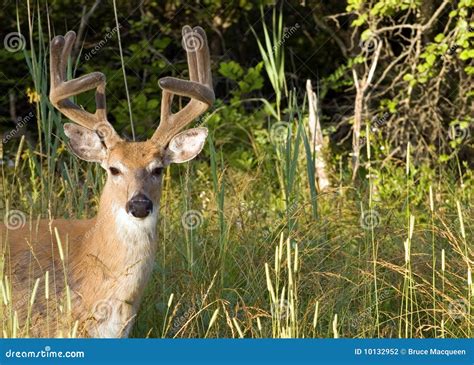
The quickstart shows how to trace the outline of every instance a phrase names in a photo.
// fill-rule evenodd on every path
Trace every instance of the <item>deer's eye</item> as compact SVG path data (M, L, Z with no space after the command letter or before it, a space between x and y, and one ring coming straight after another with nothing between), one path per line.
M152 175L157 176L161 176L162 172L163 172L163 168L161 167L157 167L152 170Z
M121 172L118 168L112 167L109 168L110 173L114 176L117 176L121 174Z

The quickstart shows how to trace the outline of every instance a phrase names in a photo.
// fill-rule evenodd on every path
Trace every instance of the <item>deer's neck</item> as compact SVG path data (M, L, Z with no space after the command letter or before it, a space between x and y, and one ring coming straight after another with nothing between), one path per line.
M153 254L156 247L156 229L158 214L157 208L149 216L143 219L138 219L133 217L126 212L125 208L112 201L105 199L101 199L100 209L95 221L95 226L92 233L97 242L102 242L109 247L113 246L120 252L127 252L127 261L133 257L148 256Z
M87 309L94 317L98 303L106 303L109 310L108 316L97 320L95 327L89 330L90 335L100 337L115 337L127 335L138 309L145 288L153 269L157 245L156 230L158 211L154 211L150 216L142 220L134 219L121 207L109 200L101 198L101 202L99 212L90 230L83 239L81 259L82 264L78 267L75 277L76 288L83 298L88 298Z
M158 214L157 209L149 216L143 219L135 219L127 213L124 208L113 202L106 202L101 205L96 220L96 228L94 234L94 241L103 244L103 251L98 253L99 258L110 271L113 294L118 299L136 302L140 297L145 287L153 267L157 248L156 229Z

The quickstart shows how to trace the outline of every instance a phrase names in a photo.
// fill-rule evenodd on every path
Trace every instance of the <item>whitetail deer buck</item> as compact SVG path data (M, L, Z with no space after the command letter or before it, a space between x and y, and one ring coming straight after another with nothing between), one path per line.
M49 288L60 303L67 290L72 303L71 316L73 323L78 323L78 335L86 337L124 337L128 335L139 307L142 295L153 268L157 246L156 230L162 184L162 170L170 164L189 161L201 152L207 136L207 128L200 127L179 132L208 109L214 101L207 36L202 28L185 26L183 30L183 43L186 49L190 80L182 80L170 77L160 79L159 84L163 91L162 96L160 124L150 140L143 142L131 142L122 140L107 120L105 94L105 76L97 71L72 80L66 80L67 61L76 37L72 30L64 36L57 36L51 41L50 58L51 85L50 102L63 114L76 124L64 124L64 130L73 152L83 160L99 163L109 174L101 196L97 217L89 220L42 220L30 223L30 227L14 230L2 229L2 236L9 235L5 274L11 277L13 296L19 301L28 294L37 278L41 278L40 294L45 282L45 272L49 272ZM29 335L34 337L55 336L59 318L52 318L44 295L37 294L32 312L23 300L21 308L16 308L21 317L28 317L31 324ZM96 111L93 115L72 102L69 97L96 88ZM188 104L175 114L170 111L174 94L190 98ZM64 248L63 260L57 243L56 230Z

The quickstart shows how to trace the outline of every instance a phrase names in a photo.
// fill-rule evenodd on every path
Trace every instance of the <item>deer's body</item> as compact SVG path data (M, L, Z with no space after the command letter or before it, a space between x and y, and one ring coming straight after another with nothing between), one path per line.
M107 120L105 105L105 75L96 72L68 81L66 77L67 60L75 40L74 31L53 39L51 45L51 82L50 99L53 105L76 124L67 123L64 128L71 150L83 160L99 163L109 174L101 196L97 217L91 220L62 220L31 222L21 229L5 231L6 226L0 226L2 237L8 237L5 275L11 276L14 308L18 311L20 321L30 318L29 336L55 336L60 320L67 319L79 325L77 335L88 337L126 337L132 327L147 283L153 269L157 246L156 230L162 186L162 170L170 164L186 162L194 158L203 149L208 129L200 127L179 132L208 108L214 100L206 35L202 28L184 26L182 43L194 46L199 43L199 48L187 49L190 80L165 78L158 81L163 90L160 125L150 140L142 142L130 142L121 139ZM94 88L96 92L97 110L93 115L73 103L69 97ZM177 113L171 113L172 97L177 94L191 98L187 105ZM46 272L50 273L48 283L52 299L60 309L54 312L44 293ZM33 285L40 277L40 285L32 307L30 298ZM61 259L57 235L64 253ZM63 300L67 290L69 300ZM71 305L69 318L66 308Z
M11 276L14 308L19 311L21 324L26 320L26 308L35 280L40 277L40 285L32 307L30 336L41 337L59 335L58 329L65 335L63 328L69 328L78 320L80 325L77 335L89 337L126 337L135 319L143 293L153 268L157 246L156 229L157 214L149 216L144 222L131 222L120 213L114 217L107 211L108 207L102 204L100 213L94 219L82 220L40 220L27 225L22 229L8 231L8 241L15 243L10 245L10 256L8 261L15 264L11 266ZM45 275L49 271L50 306L53 310L48 319L45 313L47 305L44 293ZM66 311L65 288L66 282L70 289L71 299L71 314ZM54 229L58 231L64 254L65 276ZM65 309L61 315L55 308L61 301ZM63 315L69 321L58 327L57 322ZM2 237L6 233L2 225Z

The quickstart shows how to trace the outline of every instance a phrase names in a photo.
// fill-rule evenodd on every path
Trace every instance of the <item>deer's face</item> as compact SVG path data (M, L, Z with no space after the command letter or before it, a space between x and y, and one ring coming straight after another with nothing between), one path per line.
M106 184L107 196L112 206L127 214L130 218L139 220L144 219L158 211L161 193L163 172L165 167L172 163L181 163L193 159L202 150L207 134L207 128L196 128L187 130L175 136L167 146L161 146L152 140L144 142L134 142L120 141L112 146L106 146L96 132L74 124L65 124L65 132L70 140L70 147L77 156L85 161L98 162L106 170L108 175Z
M143 142L130 142L122 140L107 119L105 88L105 74L98 72L93 72L71 80L66 79L68 59L76 39L75 33L70 31L64 36L55 36L51 42L50 53L51 87L49 96L51 103L75 124L65 124L65 134L70 138L70 146L76 155L86 161L98 162L108 173L107 183L101 198L101 204L105 203L118 213L119 221L135 224L134 220L151 221L148 217L158 211L161 188L162 169L171 163L179 163L191 160L202 150L207 134L207 128L195 128L179 133L194 120L205 112L216 101L212 85L211 63L205 30L200 27L184 26L182 30L183 42L185 46L189 71L189 80L166 77L159 79L158 83L162 90L160 124L149 141ZM95 88L96 112L87 112L69 98ZM185 106L175 113L172 112L172 101L176 94L190 99ZM197 42L200 47L189 47Z

